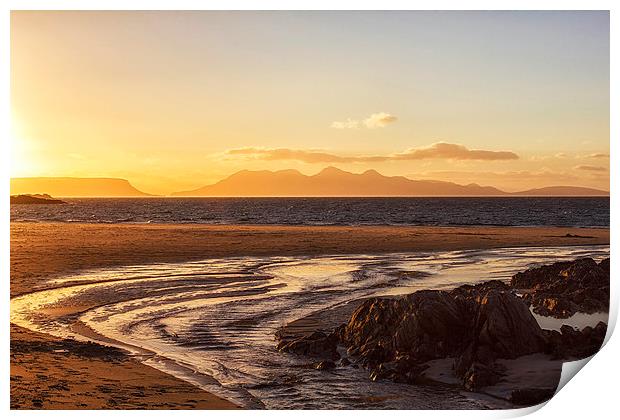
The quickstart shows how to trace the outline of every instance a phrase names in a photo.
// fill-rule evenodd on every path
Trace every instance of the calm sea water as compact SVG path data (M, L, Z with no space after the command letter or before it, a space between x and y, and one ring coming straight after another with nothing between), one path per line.
M11 205L11 221L52 221L106 223L177 223L322 225L464 225L608 227L610 222L610 202L608 197L586 197L572 198L561 197L419 198L410 198L139 198L69 198L66 205Z

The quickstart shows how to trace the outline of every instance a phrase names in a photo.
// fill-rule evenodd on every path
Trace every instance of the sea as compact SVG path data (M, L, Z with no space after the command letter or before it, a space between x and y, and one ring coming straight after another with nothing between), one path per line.
M610 197L473 197L451 198L408 197L372 198L317 198L65 198L66 205L11 205L10 214L11 221L41 221L107 223L172 223L239 224L313 225L401 225L454 226L477 225L504 226L610 227Z

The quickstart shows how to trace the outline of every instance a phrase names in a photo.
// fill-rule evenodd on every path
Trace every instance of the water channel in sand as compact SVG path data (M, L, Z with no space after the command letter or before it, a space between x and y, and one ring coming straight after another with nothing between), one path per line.
M536 265L588 256L599 260L609 256L609 246L584 247L508 248L490 250L311 257L281 257L212 259L178 264L152 264L87 271L51 280L45 285L47 289L16 297L11 302L11 323L57 336L92 340L124 348L132 352L144 362L248 408L312 409L367 408L432 409L501 408L503 403L448 387L407 385L368 380L368 371L341 366L329 373L301 367L309 360L276 351L274 335L279 327L315 312L365 297L398 295L424 289L451 289L460 285L496 279L506 281L515 273ZM562 323L582 327L607 319L607 313L558 321L536 317L543 328L558 328Z

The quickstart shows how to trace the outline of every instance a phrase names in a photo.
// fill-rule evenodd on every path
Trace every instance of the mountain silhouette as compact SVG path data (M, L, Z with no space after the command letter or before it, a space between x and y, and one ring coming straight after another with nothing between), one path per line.
M133 187L127 180L118 178L84 178L62 177L34 177L30 178L12 178L10 184L10 191L12 195L19 194L39 194L43 193L58 197L141 197L152 196Z
M242 170L214 184L192 190L173 193L172 196L199 197L289 197L310 196L345 197L374 196L378 197L395 196L490 196L523 195L605 196L610 194L606 191L579 187L550 187L511 193L493 187L474 184L462 185L447 181L414 180L400 176L385 176L372 169L360 174L355 174L331 166L314 175L305 175L293 168L279 171L256 171Z
M337 197L350 196L495 196L518 195L557 195L576 196L608 195L607 191L578 187L551 187L514 193L509 193L493 187L474 184L462 185L450 182L426 180L414 180L401 176L385 176L372 169L360 174L351 173L334 167L327 167L315 175L307 176L296 170L264 171L242 170L214 184L192 190L173 193L172 196L246 196L250 197L273 196L333 196Z
M483 186L472 184L463 185L451 182L427 180L414 180L401 176L385 176L372 169L359 174L352 173L330 166L316 174L309 176L293 169L274 171L263 170L259 171L242 170L214 184L191 190L172 193L171 196L202 197L261 197L280 196L285 197L324 196L328 197L393 196L608 196L609 192L591 188L567 186L553 186L510 193L491 186ZM155 196L136 189L127 179L113 178L36 177L30 178L11 178L10 194L48 194L59 197L142 197Z
M568 186L552 186L548 187L539 188L513 193L513 195L530 196L608 196L610 192L591 188Z

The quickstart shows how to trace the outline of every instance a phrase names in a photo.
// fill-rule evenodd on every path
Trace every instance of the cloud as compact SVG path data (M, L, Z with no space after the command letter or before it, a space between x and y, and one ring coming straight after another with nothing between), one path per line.
M494 151L469 149L462 145L440 142L431 145L425 148L411 149L401 154L395 155L396 160L442 159L467 160L514 160L520 158L514 152L508 151Z
M573 173L564 171L556 171L546 168L542 168L539 170L532 170L510 171L499 172L493 171L432 171L406 175L412 178L429 178L442 179L446 178L455 179L459 179L463 182L475 182L471 180L483 179L498 180L520 181L525 180L530 181L545 180L549 178L560 178L563 180L577 180L582 178Z
M332 129L333 128L340 129L355 129L359 128L359 121L353 120L349 118L345 121L336 121L331 124Z
M579 165L574 167L574 169L579 170L589 171L596 172L606 172L608 168L600 166L584 165Z
M439 142L426 147L409 149L404 152L389 155L361 156L344 156L316 150L300 150L281 148L274 149L253 147L229 150L225 154L246 156L255 159L272 161L277 160L295 160L307 163L361 163L418 160L433 159L468 160L483 160L487 161L498 160L512 160L520 158L515 153L508 151L496 151L469 149L462 145Z
M609 158L610 156L609 154L603 153L595 153L587 156L587 157L592 158Z
M357 129L363 126L370 129L382 128L388 125L397 121L397 117L388 113L382 112L371 114L368 118L361 121L349 118L344 121L336 121L332 122L331 127L338 129Z
M390 114L383 112L373 114L367 118L363 122L366 127L371 129L378 128L382 128L389 124L393 123L397 121L397 117Z
M557 159L570 159L574 157L575 157L562 152L560 152L553 155L533 155L529 157L529 160L534 161L545 161Z
M276 160L296 160L308 163L328 163L332 162L341 163L348 163L355 162L355 157L345 157L319 151L314 151L298 150L282 148L275 149L253 148L243 148L241 149L235 149L227 151L227 155L245 155L256 159L273 161Z

